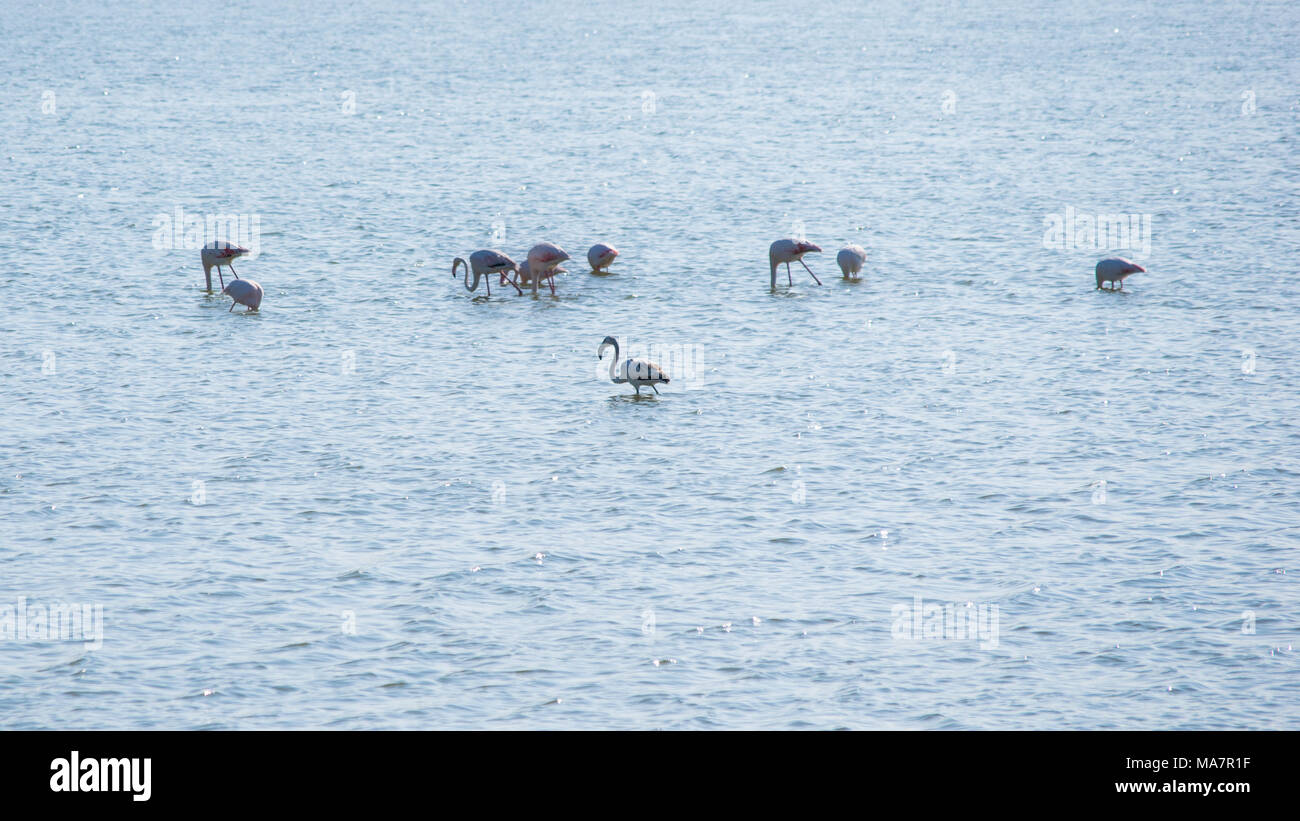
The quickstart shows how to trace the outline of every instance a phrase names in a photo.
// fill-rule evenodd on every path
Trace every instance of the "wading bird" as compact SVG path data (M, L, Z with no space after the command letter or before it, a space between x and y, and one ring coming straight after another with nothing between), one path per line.
M226 241L215 241L204 245L201 251L201 259L205 272L206 288L210 293L212 290L210 274L213 267L217 268L220 281L223 287L223 294L225 283L220 270L222 266L230 267L233 275L238 276L233 267L233 260L249 253L249 250Z
M1119 290L1123 289L1123 280L1134 273L1145 272L1144 268L1124 258L1106 258L1097 263L1095 272L1096 276L1097 289L1102 289L1103 282L1112 282L1110 290L1114 290L1114 283L1119 282Z
M777 266L782 263L786 264L789 284L793 285L789 262L798 261L810 274L819 285L823 284L802 259L803 255L810 252L821 252L820 247L809 242L786 238L778 240L772 243L769 250L769 255L771 266L771 287L774 291L776 284L776 274Z
M607 347L613 346L613 355L610 365L610 380L616 384L632 383L638 396L641 387L648 385L658 394L656 383L668 384L670 380L668 375L656 364L643 359L630 358L620 363L620 352L618 340L608 335L598 346L598 359L603 359L603 355Z
M525 260L518 270L520 285L530 285L533 279L529 262ZM560 267L555 267L545 272L540 278L548 281L552 294L555 294L554 277L559 274L567 273L567 269Z
M222 293L231 296L233 301L228 312L233 310L234 304L241 304L247 306L249 312L258 310L263 297L263 289L258 283L236 277L232 282L224 287Z
M842 272L844 279L858 279L868 253L862 247L855 245L848 245L840 250L837 255L837 262Z
M495 273L499 274L499 284L503 285L508 281L522 295L523 291L515 281L507 277L508 272L518 272L519 266L509 257L495 250L485 250L470 253L468 264L463 258L456 257L453 262L452 274L454 279L458 266L465 266L464 282L466 289L472 292L476 290L481 278L486 277L484 283L487 289L487 296L491 297L490 288L490 274ZM473 275L473 283L469 282L471 271Z
M620 253L612 246L602 243L597 243L590 248L587 254L587 258L592 268L592 273L608 273L608 269Z
M571 258L564 250L549 242L543 242L535 245L528 251L526 263L534 295L538 293L538 283L540 279L549 278L551 291L555 293L554 274L564 272L558 266ZM524 273L521 267L521 280Z

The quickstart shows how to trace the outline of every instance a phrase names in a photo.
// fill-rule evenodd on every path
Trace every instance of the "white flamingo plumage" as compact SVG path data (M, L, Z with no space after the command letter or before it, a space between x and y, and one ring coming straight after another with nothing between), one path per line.
M789 284L793 285L789 263L796 260L805 268L818 284L822 284L820 280L802 260L803 255L810 252L821 252L821 248L814 244L805 241L786 238L773 242L769 249L769 255L771 266L771 287L774 291L776 284L776 272L778 265L782 263L786 264Z
M638 396L641 387L649 385L658 394L655 384L669 384L670 377L656 364L640 358L631 358L620 362L619 342L613 336L607 336L598 347L598 359L602 359L606 348L612 346L614 350L610 365L610 380L616 384L633 384Z
M201 261L205 271L206 287L208 291L212 291L210 277L211 269L215 267L218 271L220 281L224 292L225 282L220 270L222 266L230 267L233 275L238 276L233 267L233 261L237 258L248 254L249 250L229 242L220 240L207 243L201 250Z
M1119 289L1123 290L1123 280L1134 273L1146 271L1143 267L1126 259L1117 257L1100 260L1097 264L1095 270L1097 289L1102 289L1103 282L1112 282L1110 290L1114 290L1114 283L1119 282Z
M848 245L840 250L837 255L837 262L841 270L844 279L857 279L866 260L867 254L866 250L857 245Z
M620 254L614 247L604 243L597 243L588 250L587 257L593 273L608 272L609 267Z
M519 266L511 258L496 250L485 249L470 253L468 264L463 258L456 257L453 262L452 275L456 276L458 266L465 266L464 282L466 289L472 292L477 289L480 279L486 277L484 281L487 291L487 296L491 297L490 288L490 274L495 273L499 274L500 280L499 284L511 283L521 296L523 292L515 281L507 277L507 272L518 272ZM472 271L473 283L469 279Z

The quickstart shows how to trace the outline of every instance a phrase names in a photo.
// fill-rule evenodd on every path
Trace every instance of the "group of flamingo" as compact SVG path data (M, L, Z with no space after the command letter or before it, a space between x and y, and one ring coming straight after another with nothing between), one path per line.
M483 249L470 254L468 261L458 256L453 260L452 271L453 279L461 265L465 268L464 285L472 293L483 280L490 298L490 275L497 274L500 285L510 284L523 296L522 285L530 285L535 296L541 281L546 280L553 295L555 291L555 275L567 272L560 265L571 258L561 247L549 242L540 242L530 249L522 265L497 250ZM232 298L231 312L235 304L246 305L249 312L258 310L263 297L263 289L258 283L240 278L233 267L234 260L249 253L246 249L228 242L216 241L203 246L201 255L208 291L211 291L211 269L216 267L223 293ZM655 363L640 358L628 358L620 363L619 342L608 335L597 348L598 358L602 359L607 348L614 348L609 370L611 381L617 384L631 384L639 397L641 387L649 386L658 394L656 385L670 383L669 375ZM793 286L790 262L799 262L820 286L822 282L803 260L804 254L821 252L821 247L802 239L782 238L769 246L770 288L775 291L778 265L786 265L788 285ZM1144 268L1124 258L1114 257L1100 260L1095 268L1096 288L1102 289L1104 283L1110 283L1110 290L1123 289L1123 280ZM845 280L858 281L868 253L858 245L847 245L838 252L837 261ZM597 243L588 250L587 257L593 274L606 273L620 253L607 243ZM221 267L230 267L233 282L225 284Z
M492 249L483 249L470 254L468 264L461 256L453 259L452 274L454 279L459 266L465 267L464 282L466 289L472 292L476 290L482 278L486 286L487 296L491 297L490 286L490 274L497 273L500 286L509 282L521 296L523 291L520 285L531 285L534 294L538 293L538 284L544 278L555 295L554 276L567 271L559 265L572 258L563 249L553 243L543 242L535 245L530 249L524 262L520 265L502 252ZM589 249L587 256L593 274L606 273L619 254L615 248L604 243L597 243ZM518 281L508 275L512 273L518 275ZM469 280L472 272L474 281Z
M231 296L233 301L228 312L233 310L235 304L246 305L249 311L257 310L263 298L263 289L257 282L240 278L233 267L234 260L249 253L248 249L223 241L215 241L205 245L201 250L201 259L204 269L207 289L210 293L212 289L210 276L212 268L217 269L222 288L222 293ZM221 271L222 266L229 267L234 278L229 285L225 284Z

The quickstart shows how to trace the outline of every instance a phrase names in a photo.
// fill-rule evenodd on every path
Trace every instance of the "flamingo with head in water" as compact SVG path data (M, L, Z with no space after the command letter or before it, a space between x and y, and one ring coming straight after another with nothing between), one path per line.
M587 258L594 274L603 272L608 273L609 267L619 255L618 251L610 245L603 243L597 243L590 248L587 254Z
M231 296L233 301L228 312L233 311L234 304L241 304L247 306L248 312L257 311L263 298L263 289L258 283L237 277L224 287L222 293Z
M1107 258L1098 262L1095 270L1097 289L1102 289L1103 282L1112 282L1111 288L1106 290L1114 290L1114 283L1119 282L1119 289L1123 290L1123 280L1134 273L1145 272L1144 268L1124 258Z
M515 281L507 277L507 272L518 272L519 266L509 257L497 251L484 249L475 252L470 255L468 264L463 258L456 257L453 262L452 275L455 277L458 266L465 266L464 282L466 289L472 292L476 290L481 278L487 277L484 281L487 291L487 296L490 297L490 274L495 273L499 274L501 285L509 281L521 296L523 292ZM473 273L473 284L469 280L471 272Z
M249 250L227 241L214 241L204 245L201 251L201 261L205 272L206 288L210 293L212 289L210 275L212 267L217 268L220 281L224 292L225 282L220 270L222 266L230 267L233 275L238 276L233 267L233 259L249 254Z
M771 275L770 284L773 291L776 286L776 272L778 265L782 263L786 265L789 284L793 285L789 262L798 261L811 275L818 285L822 284L820 280L802 260L803 255L810 252L821 252L821 248L814 244L801 240L787 238L778 240L772 243L769 250L769 255L771 266Z
M548 280L553 295L555 292L554 275L565 271L558 266L571 258L563 249L549 242L541 242L529 249L525 266L521 266L520 272L521 280L525 279L524 269L527 268L527 276L531 281L533 293L537 294L539 281L544 278Z
M866 261L867 253L861 246L849 245L839 251L837 255L837 262L842 271L843 279L858 279L861 270Z
M638 396L641 387L649 385L658 394L655 384L669 384L670 377L656 364L640 358L632 358L619 362L620 356L619 342L613 337L608 335L598 346L598 358L602 359L606 348L612 346L614 350L610 365L610 380L616 384L633 384Z
M546 279L553 295L555 294L554 277L560 274L567 273L567 269L560 267L556 267L546 271L539 279ZM533 280L530 263L526 260L520 266L518 271L520 284L525 285L529 285Z

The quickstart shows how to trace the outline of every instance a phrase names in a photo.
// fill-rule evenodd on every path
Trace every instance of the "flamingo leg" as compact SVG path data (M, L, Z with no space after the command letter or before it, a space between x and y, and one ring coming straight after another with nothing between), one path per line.
M660 395L658 391L657 392L657 388L654 384L650 385L656 394L656 395Z
M786 263L787 269L788 284L792 287L792 280L791 271L790 267L789 262Z
M228 310L228 312L233 312L233 308L236 303L232 301L232 304Z
M231 267L232 271L232 275L237 279L239 278L237 273L233 267L233 259L230 264L229 262L229 267Z
M514 278L505 278L505 275L503 273L502 277L517 289L518 294L522 296L523 292L517 283Z
M219 277L221 283L223 292L225 287L224 284L224 278L221 273L220 269L220 265L217 266Z
M548 285L553 296L556 292L554 282L554 274L548 279Z
M487 295L490 299L491 294L490 289L490 276L486 276L488 277L484 277L484 281L486 289Z
M807 270L817 283L818 285L822 285L820 280L803 261L804 260L800 259L800 263Z

